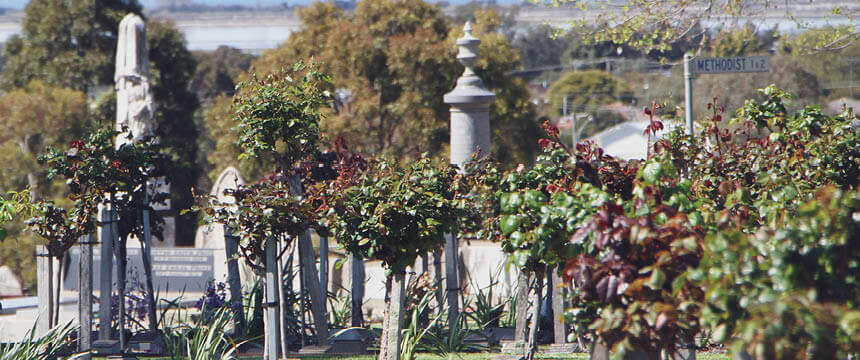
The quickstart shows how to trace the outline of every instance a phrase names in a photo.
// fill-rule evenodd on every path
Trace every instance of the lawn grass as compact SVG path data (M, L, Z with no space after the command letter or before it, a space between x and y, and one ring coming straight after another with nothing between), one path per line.
M285 359L290 359L305 360L309 359L316 360L343 360L347 359L364 360L375 360L378 358L374 355L364 355L360 356L356 355L322 355L293 357L289 355ZM539 354L535 357L538 359L557 359L580 360L588 360L590 356L586 353L556 354ZM453 359L458 360L491 360L500 355L499 353L460 353ZM696 360L730 360L729 356L725 354L719 354L702 352L697 354ZM444 358L428 353L419 353L415 360L443 360ZM255 357L240 357L241 360L262 360L262 357L257 356ZM153 360L167 360L170 358L153 358ZM96 359L101 360L106 358L97 357Z

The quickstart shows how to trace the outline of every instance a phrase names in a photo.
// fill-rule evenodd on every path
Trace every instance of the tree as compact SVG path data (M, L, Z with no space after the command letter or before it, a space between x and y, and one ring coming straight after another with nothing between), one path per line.
M205 108L203 116L205 128L208 132L208 137L213 143L213 150L209 151L206 159L211 168L208 176L214 180L226 168L232 166L240 170L244 177L248 179L260 179L273 169L275 165L272 161L265 158L248 158L242 161L238 161L238 154L242 154L241 148L238 144L238 135L233 129L236 125L233 118L232 99L225 95L219 95Z
M21 35L12 37L3 48L9 60L0 74L0 89L11 91L25 86L33 80L38 80L48 85L90 91L102 86L112 87L118 27L120 20L130 12L142 12L137 0L108 1L104 0L35 0L29 2L25 10ZM156 107L157 134L165 146L180 160L169 176L172 186L174 209L191 206L191 189L202 172L198 164L196 145L197 129L193 121L193 114L198 105L197 97L187 90L187 84L194 69L193 59L186 49L181 33L170 24L148 21L148 43L150 52L151 70ZM113 124L115 120L115 97L112 90L99 95L89 115L93 123ZM178 221L177 239L193 239L195 220ZM59 122L47 130L79 129L69 133L79 135L82 125L75 125L75 120L69 117L53 119ZM65 189L57 189L58 194ZM34 152L42 151L43 146Z
M212 52L206 51L198 51L192 52L197 64L188 87L195 93L202 102L211 102L217 96L221 94L232 96L235 92L235 81L241 73L249 70L251 62L255 59L254 55L243 53L238 49L222 45Z
M380 260L386 271L386 288L383 330L380 342L380 360L400 359L405 289L404 276L408 267L413 265L417 257L437 249L444 244L444 233L455 233L458 216L471 201L465 198L455 185L457 171L453 166L437 167L427 158L420 158L401 168L389 161L372 161L365 170L350 172L351 176L340 176L329 188L330 221L336 239L346 251L361 258Z
M331 137L344 136L352 147L364 153L395 154L404 158L410 154L423 152L438 153L447 137L448 113L441 97L449 90L462 68L456 63L454 50L447 41L450 26L437 6L418 0L369 0L360 2L354 13L344 14L332 5L316 4L300 12L302 29L292 34L290 38L280 49L266 53L252 67L254 72L265 73L280 66L283 62L313 58L323 64L322 70L331 74L336 97L332 113L321 125Z
M778 37L775 29L764 32L759 32L752 24L748 23L744 27L720 32L710 41L709 46L711 55L715 57L727 57L751 55L767 51L774 43Z
M114 61L119 21L128 13L141 13L141 8L137 0L121 0L117 1L99 0L75 0L71 1L51 0L34 0L28 2L22 22L22 31L8 40L4 48L8 61L0 77L0 88L7 90L25 86L33 80L39 79L51 85L87 91L93 85L113 83Z
M18 175L26 176L26 185L29 186L32 197L37 199L41 197L40 188L46 183L35 165L36 156L46 147L66 142L75 134L80 134L85 125L87 111L86 102L86 94L76 90L52 87L40 81L34 81L25 87L7 92L0 99L0 133L0 142L10 142L16 145L18 157L28 163L26 172Z
M462 24L468 21L475 23L480 23L479 14L484 13L493 13L497 15L498 29L499 33L505 36L508 41L513 41L516 36L517 17L520 11L520 7L516 5L510 6L499 6L478 1L471 1L465 4L456 6L449 16L452 23L458 24Z
M564 99L567 98L567 108L568 114L587 112L594 120L589 128L590 131L583 134L585 137L623 121L620 117L599 110L601 106L620 101L629 103L632 98L632 94L628 87L615 77L600 70L570 71L550 86L548 93L550 106L549 113L556 116L562 115L564 104Z
M171 210L189 208L193 204L192 187L198 185L198 180L204 174L201 164L205 161L198 152L199 130L193 115L200 105L196 94L189 90L189 84L196 65L195 59L186 48L184 37L173 23L150 20L147 23L147 44L150 60L150 71L156 111L154 117L155 125L155 133L164 149L175 157L175 161L167 175L171 185ZM105 126L116 122L116 94L112 88L100 94L94 102L91 112L91 117L95 123ZM196 220L175 212L182 220L177 221L176 235L177 245L191 245L194 235Z
M561 57L567 47L564 37L557 36L556 31L549 25L543 24L539 26L529 28L524 35L518 37L513 41L513 45L519 52L522 57L522 66L527 69L561 64Z
M56 200L58 204L65 205L69 202L59 199L65 190L64 186L47 180L45 171L37 164L37 157L47 146L61 146L68 143L88 126L86 96L83 92L71 89L54 87L40 81L33 81L25 87L11 90L0 96L0 159L5 165L0 175L0 192L17 191L29 187L32 199ZM0 263L8 266L21 278L23 286L32 289L36 283L35 265L33 256L35 245L41 241L31 233L25 232L26 225L19 219L9 224L7 228L9 239L0 244Z
M199 106L199 101L195 93L188 89L196 64L195 59L187 49L183 34L170 22L149 21L147 28L147 39L150 58L152 81L152 89L156 107L155 119L156 125L155 133L164 149L174 155L174 162L167 175L171 185L171 209L178 218L175 237L177 245L193 245L196 219L191 215L180 215L178 209L187 209L194 203L191 187L198 185L198 180L203 174L202 164L204 160L198 152L197 142L200 132L194 121L194 114Z
M280 48L265 53L252 64L252 72L263 73L276 69L283 63L298 59L314 58L333 79L334 106L322 125L328 135L334 138L343 136L351 147L361 152L394 155L406 160L411 154L427 152L432 156L441 156L447 146L449 114L442 98L454 85L463 68L456 60L454 40L462 33L459 27L453 29L439 9L420 0L373 0L359 3L355 13L347 14L329 4L317 3L300 11L302 29L294 33ZM525 82L508 78L507 73L519 67L519 56L502 33L504 22L497 12L490 10L474 14L477 20L475 34L484 41L481 46L482 59L476 69L488 87L499 95L491 109L494 132L494 153L509 164L532 156L538 147L532 142L521 142L522 137L536 134L538 126Z
M855 79L860 76L854 74L857 61L860 57L860 44L855 42L839 50L833 51L822 51L811 55L803 53L803 49L832 36L834 33L838 33L838 29L830 28L810 30L791 36L787 34L780 37L778 50L780 54L792 57L807 71L815 75L821 85L833 89L832 95L839 95L843 96L853 94L853 90L836 90L840 89L849 89L855 87Z
M809 23L802 17L808 13L817 16L829 12L830 17L824 21L846 21L853 25L852 16L856 16L857 10L837 3L824 5L809 3L776 4L761 0L744 2L732 0L709 1L705 0L635 1L625 1L608 5L598 4L581 0L571 0L551 1L545 0L540 2L552 6L562 6L575 7L582 10L581 18L570 21L571 29L591 42L610 41L620 44L627 44L645 52L653 50L665 51L670 48L670 44L690 35L704 35L706 29L699 24L714 24L727 31L743 20L777 19L796 24L798 28L810 28ZM838 31L803 48L804 52L841 48L860 38L860 33L852 26L843 26Z

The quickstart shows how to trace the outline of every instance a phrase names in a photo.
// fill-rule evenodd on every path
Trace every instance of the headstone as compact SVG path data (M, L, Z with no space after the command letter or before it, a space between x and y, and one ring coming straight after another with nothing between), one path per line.
M0 266L0 298L7 297L14 297L23 296L23 287L17 277L11 269L7 266Z
M236 286L241 289L241 283L248 283L254 281L248 277L253 276L251 270L239 259L227 261L234 258L238 244L234 241L237 237L228 236L223 225L219 224L209 224L211 225L200 226L197 230L194 244L195 248L216 249L221 249L225 251L215 253L214 279L220 281L226 278L228 282L232 281L230 274L232 266L236 266L239 277L239 284L230 284L232 290ZM225 194L226 190L235 189L246 183L239 172L235 167L228 167L220 173L209 194L224 203L232 203L234 198Z
M115 85L117 96L117 116L115 129L120 132L116 139L116 148L126 144L138 142L147 137L155 136L155 105L151 87L150 70L146 38L146 26L141 17L135 14L129 14L124 17L119 26L117 49L115 79ZM171 247L175 245L175 217L164 215L163 232L160 240L153 243L163 247ZM153 193L170 193L170 188L164 179L150 179L148 186ZM151 204L155 210L165 213L169 212L170 204L169 200L165 203Z
M352 355L357 354L367 354L367 345L373 341L374 335L364 328L348 328L346 329L330 331L330 336L332 340L332 349L328 354L348 354Z
M156 291L163 293L168 292L181 292L192 293L205 291L208 282L214 278L214 264L215 254L223 251L223 249L167 248L154 248L152 252L153 282ZM142 253L140 249L130 248L127 252L128 264L126 273L128 277L126 283L127 288L140 287L138 280L143 272ZM64 288L77 291L80 273L78 267L70 267L64 279ZM93 260L94 270L92 274L95 283L101 283L103 271L101 254L94 254ZM81 251L79 247L72 247L68 252L71 263L75 263L81 259ZM115 263L112 271L106 271L110 276L117 271ZM110 290L105 293L110 295Z
M121 21L119 27L116 62L115 83L117 94L117 109L116 130L120 132L116 140L116 147L131 143L137 142L148 136L154 136L154 102L151 89L148 53L147 49L145 24L140 16L133 14L128 14Z
M246 184L240 173L235 167L228 167L222 171L215 182L209 194L217 198L219 201L232 204L234 200L234 198L225 194L225 191L238 188L238 186ZM224 230L223 225L217 224L210 224L212 225L202 226L196 232L194 246L197 248L209 248L213 249L224 248Z
M467 22L464 27L464 35L456 41L459 48L457 59L465 68L454 90L444 95L443 101L450 106L450 141L451 163L459 166L462 171L464 165L475 151L479 150L485 155L489 153L490 145L489 107L496 95L485 88L482 81L475 73L473 68L479 56L478 51L480 40L471 34L472 28L471 23ZM447 235L445 247L446 259L446 278L449 328L453 328L458 317L460 288L458 267L459 263L458 254L459 249L458 242L455 236Z

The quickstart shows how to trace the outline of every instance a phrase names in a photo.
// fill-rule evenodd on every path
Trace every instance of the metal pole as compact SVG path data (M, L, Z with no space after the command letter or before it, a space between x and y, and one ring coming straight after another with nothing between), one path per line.
M319 262L320 270L319 277L322 303L323 312L327 314L326 304L327 300L328 280L329 276L328 271L328 238L322 236L319 238L320 248L320 258Z
M265 347L265 354L264 358L267 360L275 360L279 359L281 354L279 337L280 325L278 310L278 305L279 301L277 287L281 284L277 276L277 263L276 259L278 247L276 236L269 236L266 240L265 248L266 256L265 267L266 271L265 278L265 300L264 307L266 324Z
M693 76L691 68L692 57L689 53L684 55L684 76L685 98L685 118L687 126L687 134L692 136L694 132L693 123L693 115L692 92L692 86Z

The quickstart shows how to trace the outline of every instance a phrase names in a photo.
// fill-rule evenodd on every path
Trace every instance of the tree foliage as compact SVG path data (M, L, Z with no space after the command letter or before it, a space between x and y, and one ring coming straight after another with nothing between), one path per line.
M730 57L751 55L755 55L769 50L770 48L778 38L775 29L767 31L761 32L751 24L749 23L739 29L732 29L719 32L714 38L710 40L708 45L712 56L717 57Z
M114 70L114 61L119 21L128 13L141 13L141 8L137 0L110 1L106 0L34 0L28 2L22 22L22 34L12 36L4 45L4 52L9 59L0 77L0 88L6 90L25 86L33 80L41 80L51 85L85 91L94 85L112 83Z
M252 71L262 74L277 68L281 63L312 58L319 62L322 70L331 75L334 105L321 126L333 139L342 136L358 152L392 155L404 160L417 153L428 152L432 157L444 154L448 138L449 107L442 102L443 95L452 89L463 68L456 60L455 39L462 34L459 27L452 27L437 6L418 0L374 0L359 2L355 13L346 13L330 4L317 3L300 11L301 29L279 48L265 53L252 64ZM480 48L482 58L476 69L488 87L499 95L491 108L491 117L494 129L494 154L509 164L532 157L536 149L535 143L518 141L524 136L536 135L538 127L525 83L508 77L506 73L519 67L519 57L504 36L504 17L490 10L476 13L475 33L483 42Z
M759 19L778 19L804 29L811 27L809 21L803 18L810 15L819 17L826 13L825 24L846 22L850 25L838 27L839 31L817 41L804 44L801 51L808 52L845 47L860 36L855 28L852 17L856 15L856 9L843 4L793 3L777 4L766 1L750 1L744 2L732 0L708 1L700 0L690 1L682 0L660 1L626 1L615 3L601 1L593 2L578 0L534 1L551 6L562 6L581 9L579 17L569 22L573 31L581 35L589 42L611 41L617 44L628 44L646 53L653 50L668 51L672 43L690 35L703 36L706 30L701 24L710 24L728 31L738 23L746 21L757 27Z
M442 97L451 87L459 71L453 49L446 40L451 28L439 8L419 0L371 0L358 3L355 12L346 15L323 4L313 5L301 13L302 29L294 33L281 50L261 56L261 61L253 67L257 72L264 71L263 64L291 59L313 58L322 63L322 69L331 75L336 104L333 113L322 125L332 137L344 136L357 151L403 155L424 152L439 153L443 138L447 138L447 108L442 102Z
M251 63L255 57L250 54L245 54L238 49L223 45L212 51L196 51L192 53L197 64L189 84L191 91L195 93L202 102L210 103L219 95L233 96L235 92L235 81L242 73L249 70Z
M300 173L302 162L312 159L319 152L318 148L321 137L319 123L322 117L320 110L329 100L328 86L330 81L327 75L320 72L314 64L306 65L300 61L291 68L283 68L279 71L259 78L255 75L238 85L238 91L233 100L233 120L240 135L240 140L236 145L242 149L241 159L253 159L265 157L280 170L261 183L248 186L243 186L229 194L235 201L231 203L220 202L217 197L205 197L197 208L205 213L205 221L222 223L240 238L241 254L252 268L261 273L265 268L265 242L272 237L279 237L291 240L312 227L320 228L313 196L301 196L303 179L315 173L309 169Z

